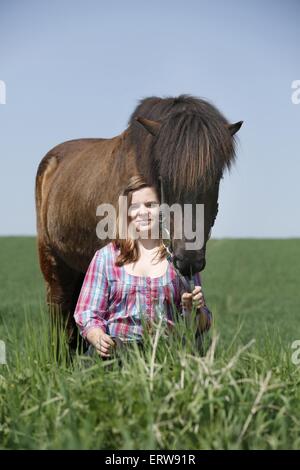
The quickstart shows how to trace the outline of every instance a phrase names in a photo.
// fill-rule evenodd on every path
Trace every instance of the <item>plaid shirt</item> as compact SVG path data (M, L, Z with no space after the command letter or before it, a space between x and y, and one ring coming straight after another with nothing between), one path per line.
M142 316L147 325L161 317L168 327L172 327L176 318L176 311L183 315L181 304L181 295L185 290L181 281L174 268L172 263L169 263L166 273L160 277L137 276L127 273L123 266L119 267L114 264L119 251L114 242L111 242L104 247L96 251L86 273L76 307L74 317L82 336L86 339L87 331L94 326L101 329L112 337L119 337L125 340L138 340L142 338L143 328L141 320ZM212 318L211 313L206 304L200 309L207 314L207 330L210 326ZM195 285L201 286L200 272L193 275Z

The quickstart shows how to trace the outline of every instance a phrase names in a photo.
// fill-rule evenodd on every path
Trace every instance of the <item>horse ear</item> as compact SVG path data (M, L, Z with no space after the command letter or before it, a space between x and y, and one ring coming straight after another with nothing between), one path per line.
M151 120L141 117L137 117L136 116L135 121L139 124L151 134L154 136L156 136L160 130L161 124L159 121L155 121Z
M229 124L228 127L228 128L230 132L232 137L235 133L237 133L241 127L243 123L243 121L238 121L240 122L237 122L233 124Z

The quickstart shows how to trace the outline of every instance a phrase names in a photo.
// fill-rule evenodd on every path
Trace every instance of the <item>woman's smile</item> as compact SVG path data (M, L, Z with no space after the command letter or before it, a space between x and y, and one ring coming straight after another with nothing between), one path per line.
M148 223L152 220L149 218L145 219L136 219L137 222L143 224Z

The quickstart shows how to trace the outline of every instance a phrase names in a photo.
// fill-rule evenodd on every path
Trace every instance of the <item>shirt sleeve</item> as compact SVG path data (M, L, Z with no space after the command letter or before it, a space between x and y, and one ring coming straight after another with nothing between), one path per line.
M85 339L89 329L94 327L101 328L105 333L107 323L108 313L109 285L106 272L106 254L104 250L100 249L94 254L85 276L75 310L74 315L75 322L79 328L81 334Z
M212 322L212 313L206 304L206 302L204 292L202 288L202 292L204 301L204 306L200 308L201 312L205 313L206 317L207 318L205 331L209 330L211 326ZM193 280L194 286L200 286L202 287L201 277L200 272L196 272L193 276ZM186 290L181 282L181 288L180 297ZM183 316L187 314L186 308L182 307L182 314ZM190 282L190 278L188 276L184 276L186 280L186 281Z

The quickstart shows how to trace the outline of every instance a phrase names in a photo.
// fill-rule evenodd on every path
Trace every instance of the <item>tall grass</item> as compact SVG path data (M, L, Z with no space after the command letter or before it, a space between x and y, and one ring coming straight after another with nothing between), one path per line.
M191 329L179 321L176 332L167 338L161 322L156 325L154 334L145 336L145 352L133 347L126 352L120 352L107 361L103 361L96 355L88 358L79 351L70 358L62 328L57 338L49 334L50 323L42 305L37 316L30 315L30 308L26 312L21 336L17 328L6 329L8 365L0 366L0 448L11 449L225 449L297 449L300 445L300 368L291 363L291 353L276 335L266 335L264 344L257 345L254 338L241 346L239 330L227 347L219 348L219 334L212 328L211 341L207 341L205 355L201 356L196 352ZM55 353L58 344L59 356Z
M163 329L158 324L153 336L145 338L145 352L133 349L109 361L102 361L97 357L85 357L78 351L71 359L65 345L63 330L50 336L49 317L44 305L44 286L37 260L36 240L32 237L2 237L0 241L0 339L6 342L7 365L0 365L0 447L7 449L218 449L299 449L300 393L300 366L293 365L291 344L300 337L300 323L299 314L300 240L210 240L207 246L207 266L202 276L205 297L214 317L211 338L207 337L206 354L202 357L196 352L193 338L185 324L178 324L178 330L170 338L165 338Z

